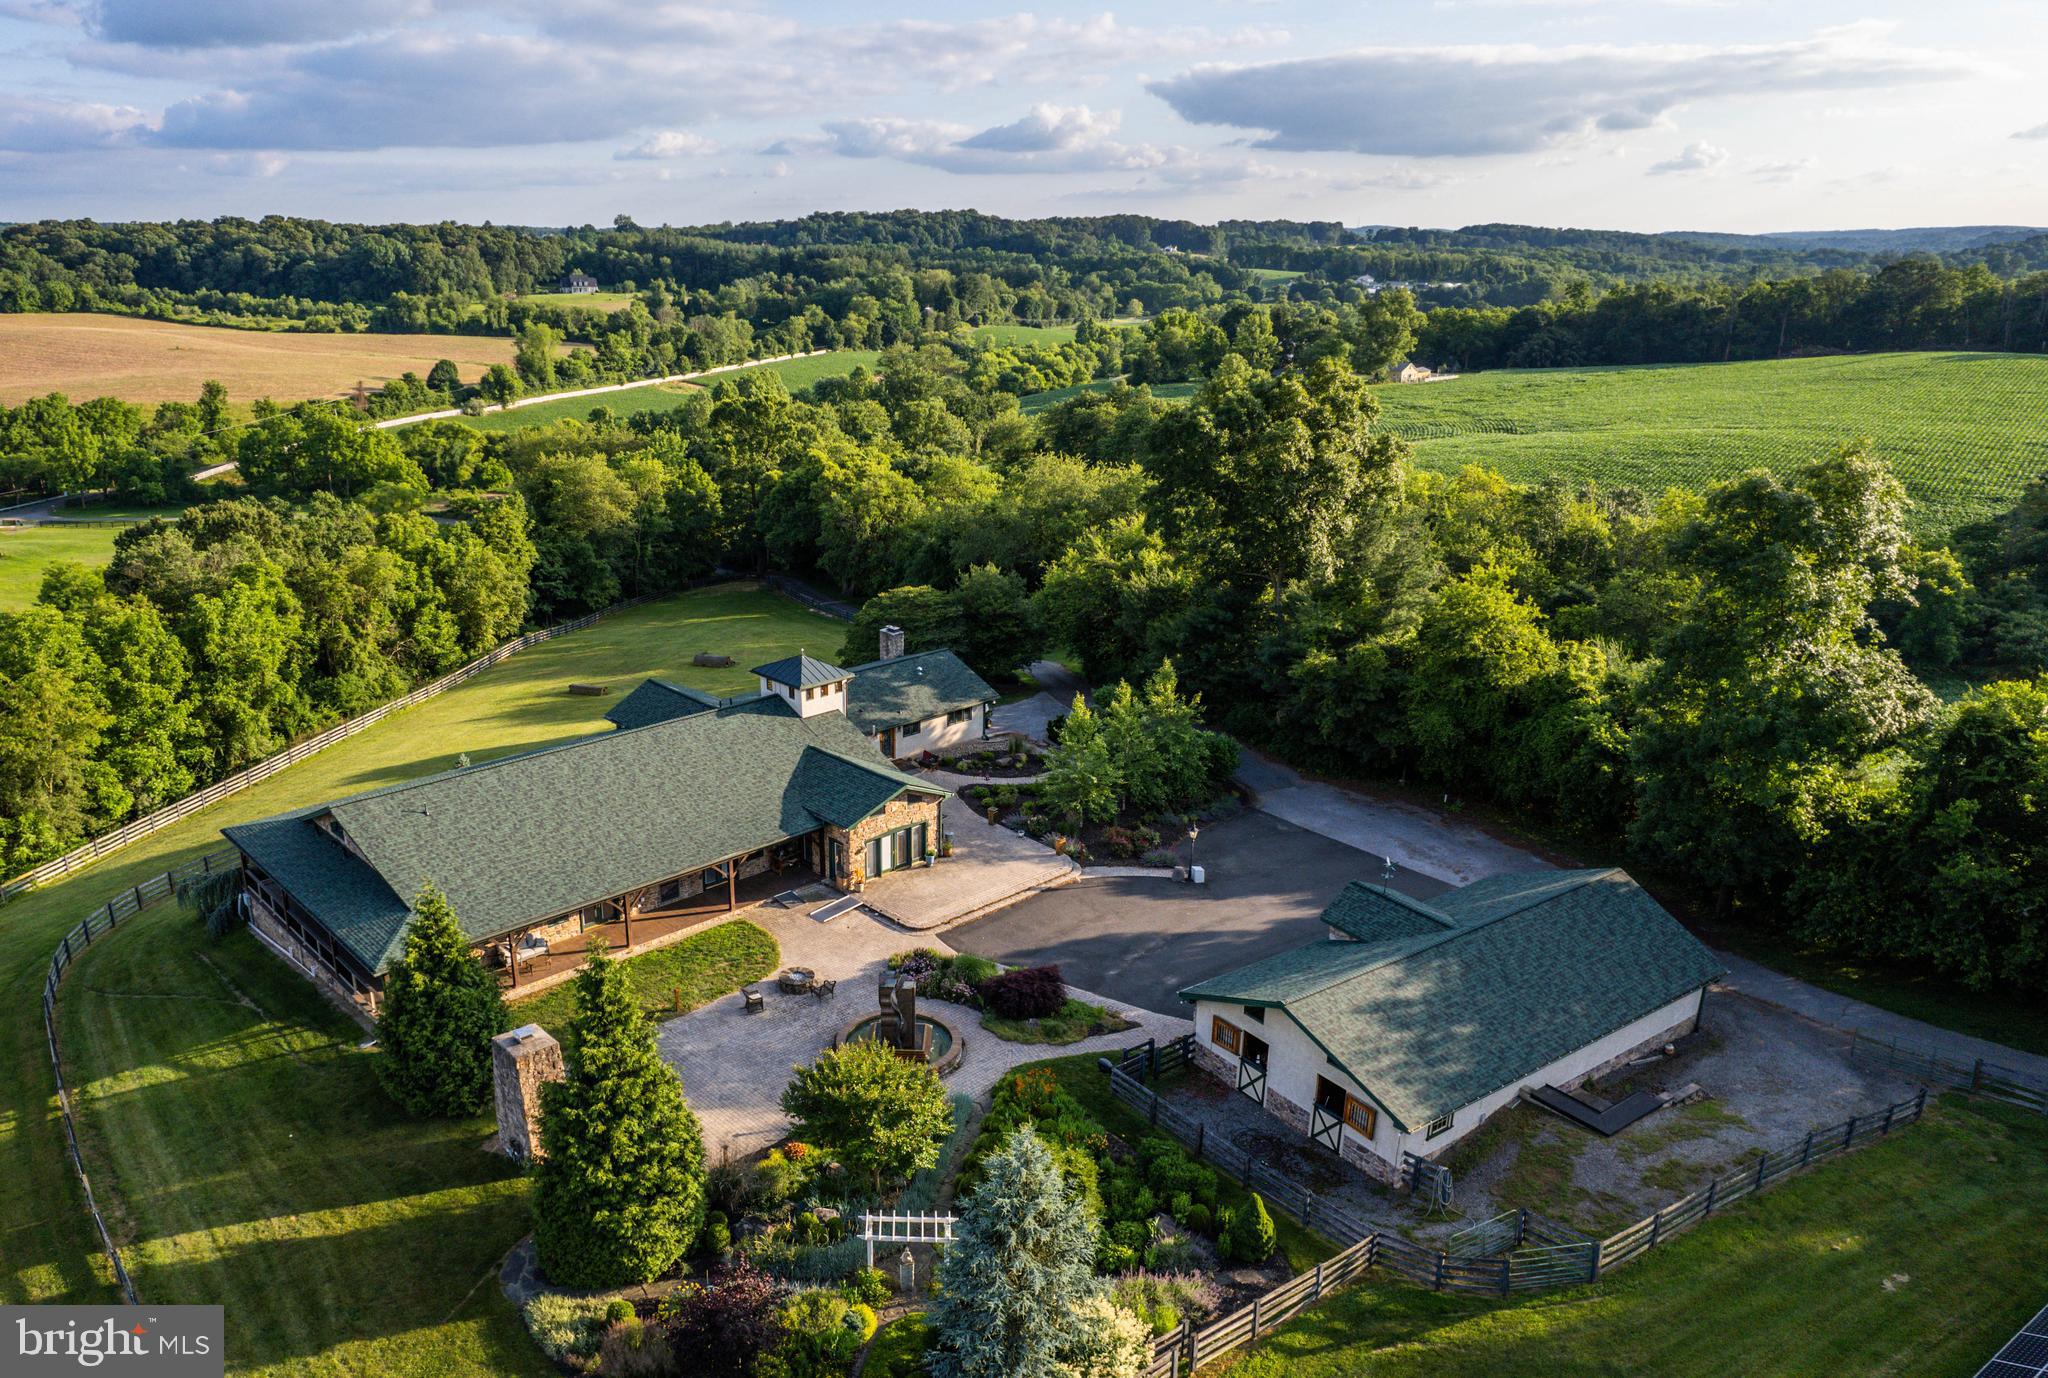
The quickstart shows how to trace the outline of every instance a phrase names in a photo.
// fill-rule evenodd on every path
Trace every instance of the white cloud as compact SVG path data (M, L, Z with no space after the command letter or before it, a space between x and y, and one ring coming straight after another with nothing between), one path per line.
M1096 79L1104 68L1145 62L1183 59L1283 44L1289 36L1281 29L1245 28L1222 33L1203 27L1143 27L1121 24L1108 12L1081 20L1021 14L961 22L907 19L821 31L802 40L805 47L859 69L931 81L946 91L986 84L1056 82L1066 87Z
M888 117L871 117L825 123L822 138L786 138L762 151L773 156L817 150L851 158L888 158L960 174L1000 174L1132 171L1164 167L1180 156L1179 152L1122 143L1111 137L1120 122L1116 112L1097 113L1085 106L1038 105L1016 121L975 131L966 125Z
M349 0L345 3L321 3L317 0L73 0L62 6L44 1L37 9L69 8L88 32L109 42L176 49L313 42L352 37L430 14L434 0Z
M1884 88L1952 79L1978 71L1981 65L1954 55L1896 47L1859 31L1782 44L1721 47L1489 46L1366 49L1324 57L1245 65L1205 64L1148 87L1190 122L1263 132L1257 146L1292 151L1342 151L1403 156L1471 156L1536 152L1592 133L1637 130L1660 125L1676 108L1731 97L1761 98L1801 92Z
M616 152L613 158L621 160L666 160L707 156L719 151L719 145L712 139L690 131L678 130L658 131L636 146Z
M55 153L118 147L134 143L148 132L144 111L130 107L0 94L0 150L27 153Z
M1745 165L1745 174L1754 180L1766 183L1787 183L1797 180L1816 165L1816 161L1812 156L1793 159L1754 159Z
M2048 140L2048 122L2013 133L2010 137L2016 140L2038 141L2043 140Z
M1647 171L1651 175L1711 174L1719 171L1728 163L1730 156L1727 150L1704 141L1688 144L1677 156L1651 164Z

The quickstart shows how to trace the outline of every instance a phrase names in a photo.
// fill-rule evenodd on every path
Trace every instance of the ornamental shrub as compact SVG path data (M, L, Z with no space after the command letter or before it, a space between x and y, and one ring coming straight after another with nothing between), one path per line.
M894 1291L884 1270L872 1267L862 1267L854 1272L844 1285L844 1289L850 1300L872 1307L880 1306L887 1303Z
M1189 1207L1186 1217L1180 1223L1191 1232L1207 1236L1213 1234L1213 1218L1209 1208L1198 1201Z
M878 1317L872 1306L861 1302L855 1302L848 1307L845 1323L848 1329L855 1335L857 1342L863 1344L873 1337L878 1327Z
M781 1096L782 1109L799 1123L806 1136L831 1147L848 1170L867 1176L878 1192L885 1180L899 1180L935 1164L940 1146L954 1128L951 1106L937 1075L929 1065L905 1061L877 1040L863 1038L823 1052L809 1067L799 1068Z
M545 1291L529 1299L522 1309L522 1315L537 1345L551 1361L588 1360L598 1352L607 1325L608 1305L603 1298L575 1296Z
M1233 1261L1244 1263L1262 1263L1271 1256L1276 1246L1276 1232L1271 1218L1260 1195L1255 1192L1249 1194L1248 1201L1234 1212L1228 1237L1224 1242L1226 1255Z
M496 979L473 954L447 898L430 882L419 892L405 937L403 958L388 973L378 1027L377 1073L389 1095L415 1116L452 1116L476 1114L492 1097L491 1039L510 1026Z
M675 1371L674 1353L666 1335L660 1327L644 1325L635 1318L611 1327L606 1333L597 1356L597 1370L608 1378L664 1378Z
M664 1300L659 1314L670 1326L674 1351L691 1357L691 1372L707 1378L750 1378L761 1358L780 1344L786 1333L782 1315L782 1288L742 1257L737 1263L712 1275L708 1285L685 1285Z
M1114 1303L1105 1291L1098 1289L1076 1305L1073 1320L1073 1335L1059 1353L1061 1378L1135 1378L1152 1360L1152 1339L1145 1321Z
M1047 965L1004 972L981 983L977 990L989 1008L1001 1017L1011 1019L1043 1018L1058 1013L1067 1000L1067 991L1058 965Z
M547 1153L537 1164L533 1194L535 1252L543 1273L561 1285L585 1289L612 1288L655 1280L676 1264L695 1242L704 1218L704 1157L700 1130L674 1071L655 1050L653 1032L620 967L597 946L576 978L578 1012L564 1041L565 1077L542 1087L542 1138Z
M622 1297L614 1297L605 1303L604 1318L607 1323L615 1325L635 1319L635 1310L631 1302Z

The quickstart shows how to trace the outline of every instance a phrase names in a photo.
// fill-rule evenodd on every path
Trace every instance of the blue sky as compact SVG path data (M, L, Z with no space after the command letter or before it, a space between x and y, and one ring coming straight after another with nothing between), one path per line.
M739 0L0 0L0 219L305 214L336 219L602 223L623 212L646 224L782 217L817 209L973 207L1010 215L1140 212L1196 218L1271 217L1446 226L1493 220L1638 229L1762 230L2048 220L2048 7L2038 3L1854 4L1817 0L1435 0L1338 4L1205 0L1121 5L853 5Z

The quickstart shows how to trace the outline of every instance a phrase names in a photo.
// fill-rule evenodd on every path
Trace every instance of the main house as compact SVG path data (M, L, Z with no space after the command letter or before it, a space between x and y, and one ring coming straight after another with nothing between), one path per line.
M1323 912L1329 938L1258 961L1179 992L1194 1007L1196 1059L1273 1115L1383 1181L1397 1181L1405 1155L1436 1156L1528 1089L1570 1088L1696 1027L1707 986L1724 971L1713 955L1619 869L1517 873L1484 879L1424 902L1385 887L1352 881Z
M928 859L940 846L944 790L896 767L877 745L985 724L991 689L950 652L929 652L845 671L803 655L757 667L757 693L723 700L662 681L645 681L607 714L613 731L456 770L222 830L242 855L245 903L257 931L327 989L374 1014L385 975L402 952L413 899L430 880L448 896L467 938L514 985L557 979L578 964L594 937L626 950L650 944L815 878L847 891Z

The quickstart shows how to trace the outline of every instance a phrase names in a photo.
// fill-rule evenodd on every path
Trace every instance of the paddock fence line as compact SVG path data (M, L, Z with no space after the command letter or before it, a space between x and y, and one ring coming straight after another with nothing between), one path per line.
M1433 1290L1502 1296L1598 1281L1606 1269L1634 1259L1703 1219L1715 1209L1754 1194L1768 1184L1813 1163L1850 1151L1921 1118L1926 1098L1924 1089L1916 1098L1808 1135L1799 1146L1767 1156L1602 1241L1525 1210L1512 1210L1468 1227L1451 1238L1499 1251L1494 1256L1449 1254L1383 1231L1367 1233L1324 1262L1254 1298L1247 1306L1198 1327L1189 1321L1158 1339L1143 1378L1191 1378L1204 1363L1259 1338L1375 1267ZM1113 1068L1110 1079L1123 1099L1131 1086L1150 1096L1126 1074Z
M2048 1080L1979 1058L1969 1063L1949 1058L1924 1047L1880 1038L1851 1028L1850 1059L1893 1071L1915 1080L2014 1105L2048 1116Z
M91 913L64 936L51 957L42 998L48 1049L68 1152L101 1244L128 1304L139 1304L137 1291L99 1208L80 1149L69 1092L62 1070L56 1028L57 993L62 976L83 949L153 903L175 893L180 881L234 867L240 854L230 846L204 854L197 859L128 888Z
M459 668L403 696L346 719L152 813L125 824L0 885L0 901L7 900L47 882L90 865L109 854L180 821L394 715L453 689L521 651L569 633L583 630L605 618L671 594L645 594L550 627L523 634Z
M1804 1139L1763 1155L1603 1240L1522 1208L1467 1226L1445 1241L1453 1247L1439 1250L1380 1231L1348 1208L1308 1188L1271 1165L1206 1132L1206 1124L1171 1105L1132 1074L1145 1068L1157 1049L1148 1043L1101 1061L1116 1096L1133 1110L1308 1227L1340 1243L1353 1245L1378 1236L1374 1266L1435 1290L1505 1295L1597 1281L1606 1271L1640 1256L1723 1208L1805 1168L1866 1145L1922 1119L1927 1093L1807 1134Z

